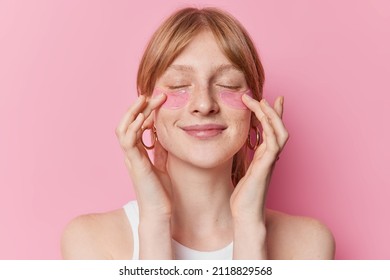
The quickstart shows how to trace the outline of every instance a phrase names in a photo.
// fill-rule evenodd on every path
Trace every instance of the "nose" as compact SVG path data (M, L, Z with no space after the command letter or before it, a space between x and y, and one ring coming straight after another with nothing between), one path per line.
M205 115L214 114L218 112L219 112L219 105L215 97L210 90L206 88L207 89L203 89L195 90L192 95L189 101L190 102L189 107L191 111L191 113L199 115Z

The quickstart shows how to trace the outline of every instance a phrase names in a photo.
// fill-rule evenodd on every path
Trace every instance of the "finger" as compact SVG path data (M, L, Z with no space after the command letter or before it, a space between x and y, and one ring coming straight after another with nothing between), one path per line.
M143 113L139 113L136 118L128 127L125 136L120 139L122 148L124 149L126 153L133 148L137 147L140 141L139 140L142 136L142 125L145 121L145 117Z
M260 120L263 132L263 142L264 140L266 146L265 151L261 151L262 155L262 157L266 154L272 155L271 160L272 162L276 156L279 152L280 149L274 129L270 123L268 117L264 115ZM256 152L255 155L256 157Z
M276 138L276 134L273 127L270 122L269 113L267 115L266 113L261 105L265 100L263 98L262 102L258 102L258 101L249 96L244 95L243 100L244 104L254 113L256 117L260 122L261 125L263 129L262 135L263 137L263 141L265 142L266 146L266 150L270 150L269 149L273 150L278 151L279 149L278 143ZM275 115L277 115L278 116L275 111L273 111Z
M147 101L145 96L141 96L129 110L124 117L117 130L117 134L120 139L121 145L126 151L126 153L130 152L128 150L138 145L139 151L143 152L143 148L140 139L145 128L149 128L145 124L145 119L150 115L153 110L159 106L165 101L166 97L163 93L158 96L152 98Z
M285 144L288 138L288 133L281 118L277 112L271 107L265 99L264 99L260 101L260 106L262 110L267 117L269 121L272 126L277 137L277 141L280 147L282 148Z
M260 106L259 107L259 102L250 96L246 94L243 94L242 99L243 103L254 113L255 113L257 119L260 121L263 116L265 115L263 111L262 113Z
M131 106L122 118L119 124L116 129L117 136L121 135L126 134L127 130L129 126L136 118L138 114L142 111L146 119L154 109L163 104L166 98L166 94L161 94L152 98L147 101L145 95L140 95L133 105Z
M139 113L145 105L146 97L142 95L138 97L138 98L135 102L128 110L124 115L121 120L116 129L116 133L117 137L125 135L127 131L130 124L135 120Z
M274 110L276 111L280 118L282 118L283 114L283 107L284 97L282 96L280 96L275 100L274 105Z
M153 111L145 120L142 127L144 129L150 129L153 127L154 119Z
M142 115L142 121L141 125L137 124L130 124L126 133L126 136L129 140L128 146L133 147L137 146L139 152L140 150L143 154L148 155L142 143L142 138L144 130L152 128L153 120L152 112L164 103L167 97L165 94L160 94L145 101L145 106L141 107L143 111L137 115Z
M288 138L288 133L281 119L276 111L271 107L270 107L265 99L263 99L259 102L251 97L247 95L243 95L242 99L245 105L255 114L257 119L261 121L261 119L265 116L267 117L274 130L277 137L277 141L280 147L284 146Z
M146 150L142 143L141 138L143 133L142 126L145 120L143 113L139 113L137 117L134 122L130 124L126 137L122 137L122 147L125 152L127 161L129 163L129 167L142 168L146 162L151 163L150 159Z
M147 101L147 105L145 107L142 112L143 112L144 115L146 120L148 120L144 125L145 127L150 128L151 122L149 117L153 111L162 105L166 100L167 96L163 93L160 94L156 96L154 96Z
M119 138L121 146L124 151L128 156L130 155L129 159L134 159L135 155L137 158L141 155L139 152L140 151L139 146L139 140L141 136L142 133L141 128L144 121L144 116L142 113L138 114L135 120L130 124L128 128L128 132L124 136ZM135 153L135 151L138 151L138 153Z

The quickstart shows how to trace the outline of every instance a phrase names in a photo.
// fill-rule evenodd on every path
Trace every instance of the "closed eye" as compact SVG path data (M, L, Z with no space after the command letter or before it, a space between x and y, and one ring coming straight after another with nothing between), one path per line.
M242 86L238 86L226 85L218 84L217 86L224 88L235 90L242 88L240 87Z
M190 86L191 85L179 85L177 86L168 86L169 89L173 90L186 88Z

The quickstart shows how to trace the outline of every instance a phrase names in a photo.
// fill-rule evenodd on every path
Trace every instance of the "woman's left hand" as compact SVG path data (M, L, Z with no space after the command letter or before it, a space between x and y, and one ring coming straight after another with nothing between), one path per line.
M265 206L267 191L275 164L280 154L288 139L288 133L282 121L283 107L283 96L276 99L273 109L264 99L260 102L244 94L242 99L244 103L255 115L260 122L263 130L262 137L262 142L257 148L254 154L253 159L245 175L238 183L230 199L230 204L233 220L233 259L268 259L267 240L267 232L265 218Z
M255 115L260 122L263 130L262 135L262 142L257 148L254 154L253 159L245 175L238 183L231 197L230 202L233 218L248 222L254 221L255 223L264 222L264 211L267 192L274 167L277 160L288 139L288 133L282 120L283 110L283 97L278 97L275 101L273 108L263 99L259 102L245 94L242 99L244 103Z

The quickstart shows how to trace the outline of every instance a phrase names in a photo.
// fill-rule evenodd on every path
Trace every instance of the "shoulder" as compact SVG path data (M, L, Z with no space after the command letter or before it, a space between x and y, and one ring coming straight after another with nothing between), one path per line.
M315 219L306 217L289 215L281 212L271 210L267 210L267 242L269 250L269 257L272 259L333 259L335 251L335 242L331 231L321 222Z
M119 209L110 212L84 215L77 217L70 221L65 228L61 240L61 248L63 259L131 259L133 250L132 231L123 209Z

